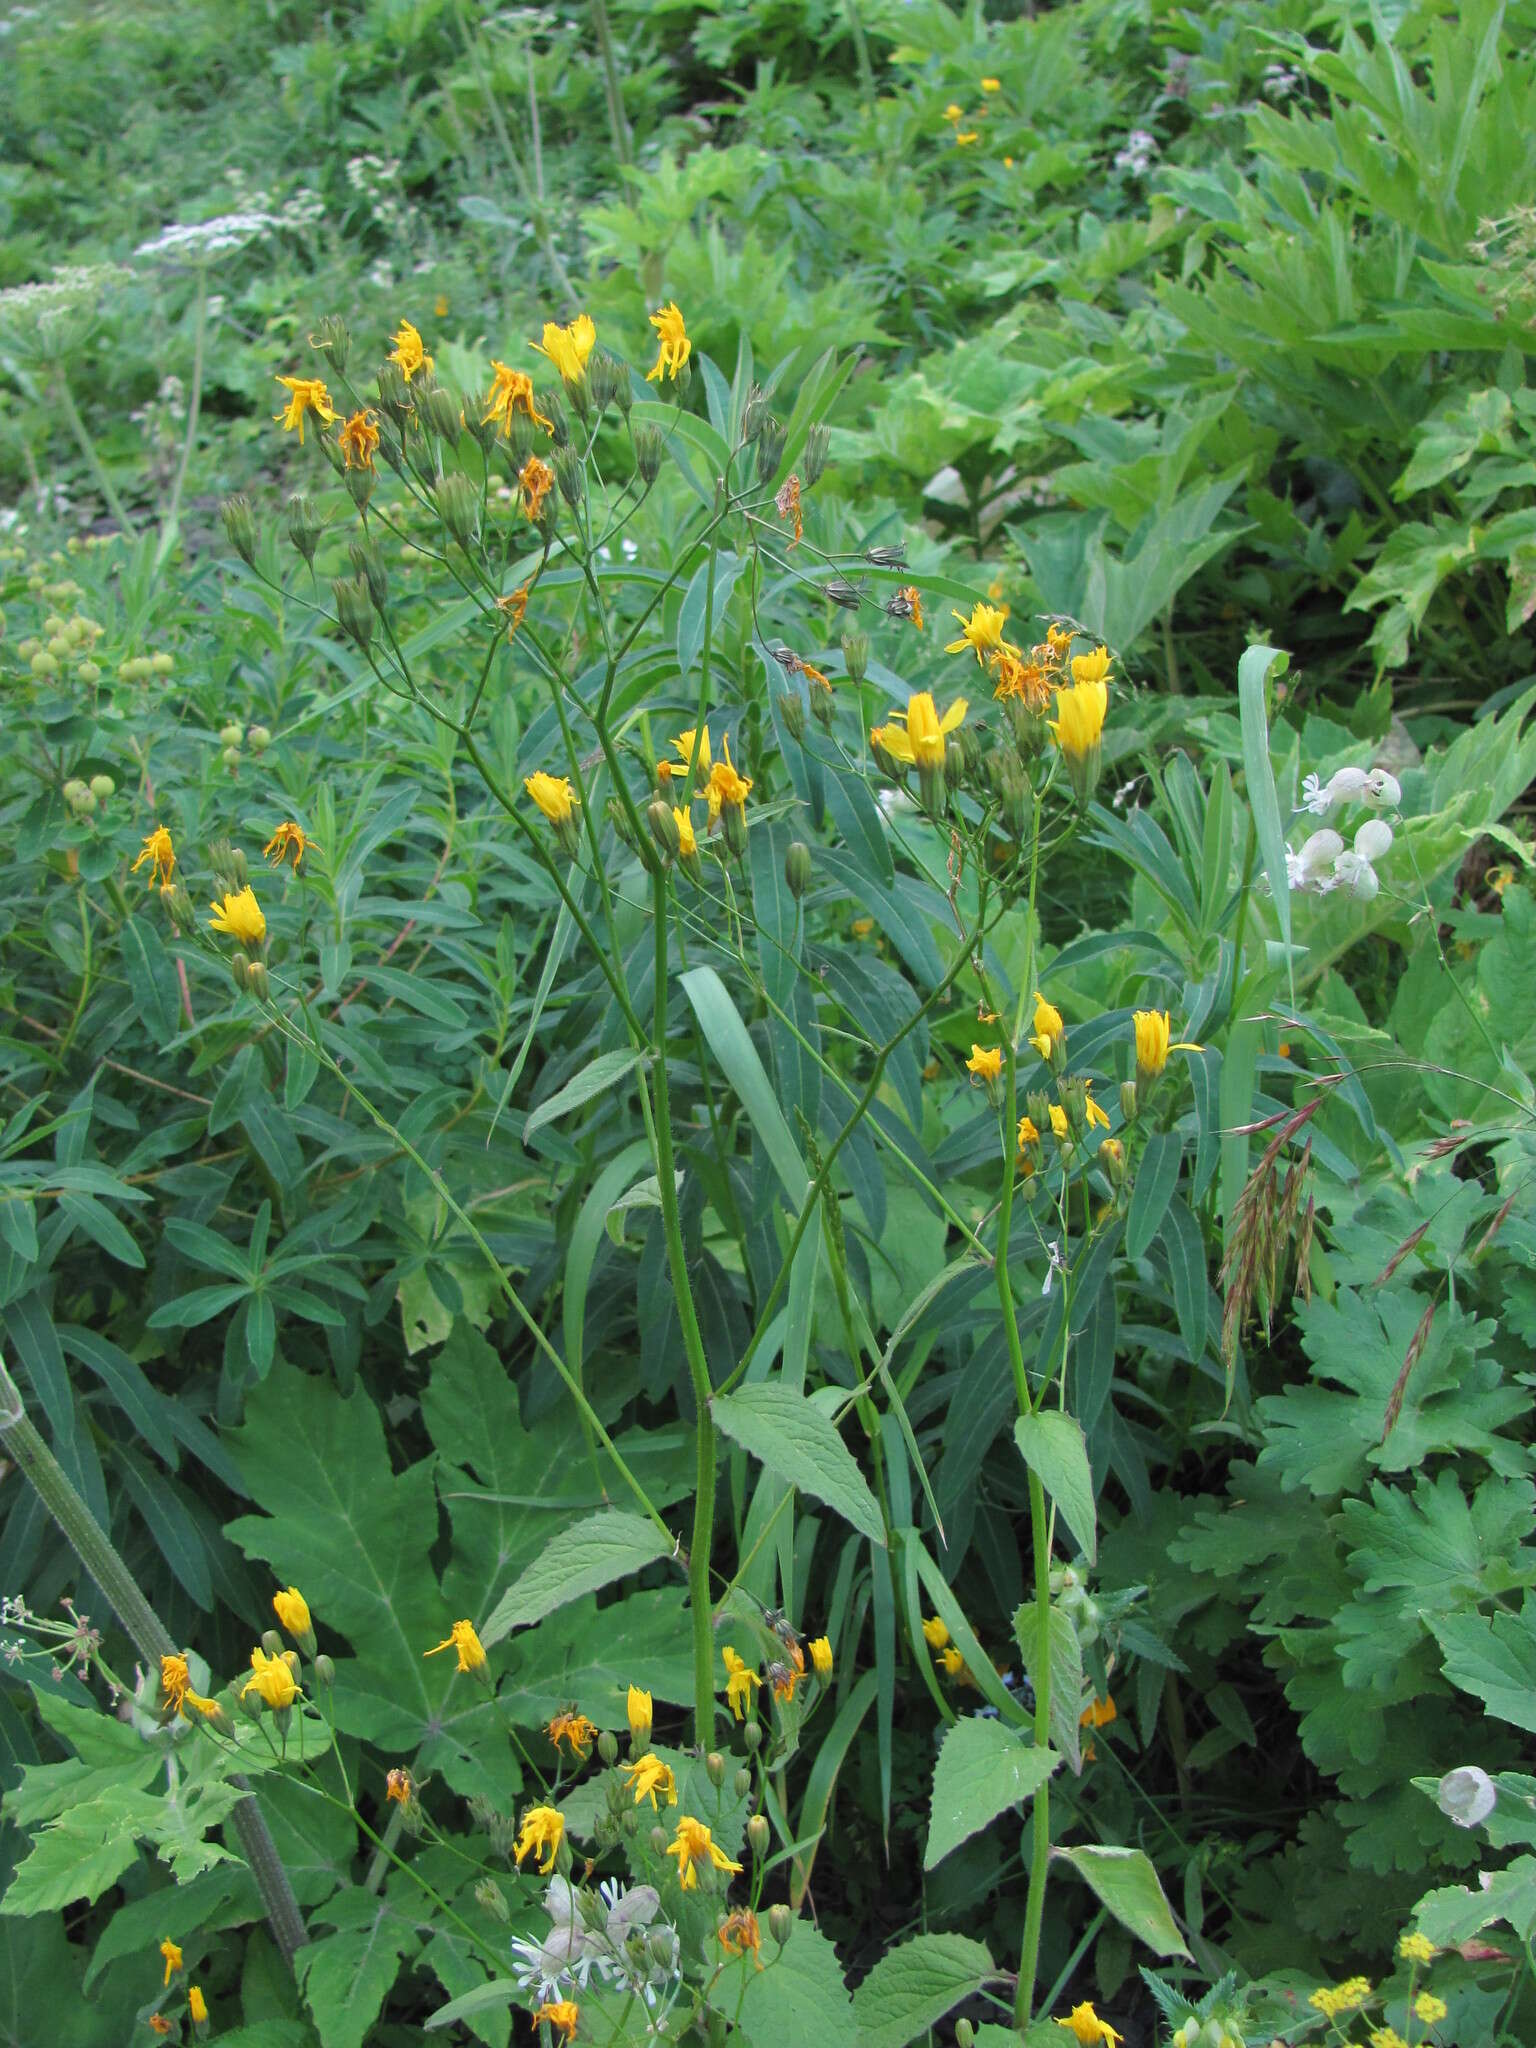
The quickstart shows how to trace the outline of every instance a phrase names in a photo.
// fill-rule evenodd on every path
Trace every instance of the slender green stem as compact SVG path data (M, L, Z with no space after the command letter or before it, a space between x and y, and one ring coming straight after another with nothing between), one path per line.
M137 526L122 503L101 461L74 401L62 363L55 363L53 367L55 392L63 415L111 512L125 533L131 536L137 535Z
M628 166L633 162L632 142L623 104L621 86L605 0L592 0L593 20L602 60L607 104L615 151L621 165Z
M688 1276L677 1202L667 1059L668 961L667 890L664 874L653 877L655 1011L653 1037L655 1104L654 1148L668 1257L696 1408L696 1489L689 1566L694 1659L695 1739L704 1750L712 1746L714 1725L713 1643L709 1578L715 1507L715 1445L709 1373Z
M1039 1749L1048 1746L1050 1731L1051 1662L1049 1576L1050 1549L1045 1492L1037 1473L1032 1468L1027 1475L1033 1547L1036 1637L1033 1674L1035 1691L1034 1740ZM1049 1781L1039 1787L1033 1800L1031 1857L1025 1919L1014 2018L1021 2032L1029 2023L1033 2003L1050 1854Z
M192 369L186 428L181 455L170 498L163 518L156 560L157 570L164 561L176 536L181 499L199 422L205 351L207 303L207 274L205 266L199 265Z

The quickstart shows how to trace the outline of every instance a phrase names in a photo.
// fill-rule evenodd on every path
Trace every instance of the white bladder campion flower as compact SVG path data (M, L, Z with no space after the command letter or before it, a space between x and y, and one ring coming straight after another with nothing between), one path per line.
M1488 1774L1479 1767L1463 1766L1449 1772L1440 1781L1436 1795L1439 1808L1459 1827L1470 1828L1478 1825L1492 1813L1497 1799L1496 1787Z

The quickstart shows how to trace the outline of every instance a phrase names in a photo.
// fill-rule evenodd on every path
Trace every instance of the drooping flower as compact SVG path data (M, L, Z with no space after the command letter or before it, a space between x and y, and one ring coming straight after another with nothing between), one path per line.
M798 474L792 471L775 496L775 507L780 519L792 523L793 535L789 545L793 546L801 540L803 532L802 487Z
M514 1847L515 1859L519 1867L530 1854L541 1858L537 1866L540 1875L548 1875L554 1868L556 1856L564 1835L565 1826L563 1814L556 1808L541 1805L529 1808L524 1814L520 1831Z
M676 1783L673 1769L651 1751L633 1759L623 1767L627 1782L626 1789L632 1790L636 1806L648 1799L655 1811L659 1810L658 1799L671 1806L677 1805Z
M135 874L145 863L152 863L151 872L147 880L149 886L163 886L171 882L175 866L175 855L171 833L162 825L156 824L152 831L144 838L141 851L133 863L130 872Z
M902 763L933 771L943 769L946 736L963 722L968 708L967 700L958 697L941 718L931 693L919 692L912 695L905 710L894 710L890 717L898 723L878 729L884 749Z
M281 1626L296 1639L313 1636L312 1618L305 1599L297 1587L291 1586L274 1594L272 1600L273 1609Z
M545 500L554 483L554 472L537 455L530 455L518 472L518 482L523 494L523 509L529 519L535 521L539 519Z
M1071 662L1071 671L1074 684L1078 686L1106 681L1109 677L1110 659L1106 645L1100 644L1091 653L1074 657Z
M730 805L743 807L752 786L751 779L741 777L730 760L729 736L722 739L723 759L714 763L710 773L707 791L709 818L712 823L719 817L723 806Z
M813 1669L821 1679L829 1679L833 1673L834 1663L832 1647L828 1636L822 1636L811 1640L809 1647Z
M678 1859L680 1887L686 1891L697 1887L696 1867L709 1867L722 1872L739 1873L743 1865L731 1859L713 1842L709 1827L692 1816L684 1815L678 1819L675 1836L665 1853Z
M717 1931L717 1940L728 1955L737 1956L751 1954L758 1968L762 1967L759 1957L761 1944L760 1928L755 1914L749 1908L737 1908L728 1915Z
M413 1798L415 1788L411 1773L406 1768L395 1766L388 1771L386 1781L386 1796L388 1801L409 1805Z
M169 1987L173 1976L183 1968L183 1954L181 1948L167 1936L159 1945L159 1952L165 1961L164 1986Z
M360 409L346 419L337 437L337 444L343 455L346 469L375 470L374 457L380 445L380 436L371 411Z
M533 381L528 373L492 358L493 379L481 424L495 420L504 438L510 436L514 414L520 410L535 425L550 429L551 421L537 410Z
M1081 2048L1101 2048L1101 2044L1107 2044L1107 2048L1118 2048L1123 2038L1119 2032L1098 2016L1091 2002L1085 2001L1074 2008L1069 2017L1056 2019L1055 2024L1070 2032Z
M200 1695L189 1684L178 1703L179 1710L184 1717L190 1718L189 1710L208 1720L220 1723L225 1720L224 1710L216 1698Z
M567 1710L556 1714L546 1726L546 1734L557 1752L563 1739L567 1743L572 1757L585 1762L598 1733L596 1726L588 1717L573 1710Z
M672 814L679 834L679 856L687 861L697 857L697 841L692 819L688 811L673 807Z
M221 900L216 900L210 905L212 930L234 937L241 945L261 945L266 935L266 922L252 888L248 885L235 892L227 892Z
M280 824L262 851L275 867L280 867L291 852L293 869L296 874L306 852L313 848L318 851L318 843L312 840L295 821L287 820Z
M969 616L953 610L952 615L962 626L960 637L946 645L946 653L974 652L979 666L983 665L990 654L1001 645L1003 632L1008 616L1008 608L979 601L973 604Z
M727 1700L736 1722L741 1722L752 1705L753 1690L761 1685L761 1680L755 1670L748 1666L732 1646L727 1645L722 1647L722 1656L728 1673Z
M628 1687L627 1712L632 1744L636 1753L643 1751L649 1743L653 1722L653 1702L651 1693L632 1684Z
M974 1078L989 1084L995 1083L1000 1076L1003 1055L1001 1046L987 1048L973 1042L972 1053L965 1065Z
M684 317L674 301L648 317L659 338L658 361L647 375L647 381L660 381L664 375L670 375L674 381L691 354L691 343L686 331Z
M542 770L525 779L525 790L546 819L556 826L564 825L570 818L573 809L578 803L568 778L551 776Z
M487 1663L486 1652L471 1621L467 1619L460 1619L452 1623L449 1637L423 1654L427 1657L452 1649L457 1653L457 1672L472 1675L483 1670Z
M508 638L510 642L525 619L530 592L529 586L525 583L510 593L495 599L496 608L508 617Z
M782 1702L792 1701L797 1687L805 1672L805 1653L799 1640L792 1640L787 1645L788 1659L776 1661L767 1666L775 1700Z
M710 732L707 724L699 737L697 728L689 728L674 737L671 744L680 757L684 771L692 760L695 740L698 736L698 756L694 771L698 777L707 777L712 765Z
M1090 1083L1085 1089L1083 1106L1087 1126L1090 1131L1096 1126L1108 1130L1110 1126L1110 1119L1103 1109L1094 1101Z
M1070 1138L1070 1124L1065 1110L1061 1104L1052 1102L1049 1106L1049 1118L1053 1135L1059 1143L1063 1143Z
M286 430L297 429L302 446L304 439L305 417L310 411L324 424L333 424L338 416L333 407L324 380L280 376L275 379L290 393L285 409L272 418Z
M1028 1041L1044 1060L1051 1061L1065 1038L1065 1026L1061 1013L1053 1005L1046 1001L1040 991L1035 991L1034 1032Z
M1177 1042L1170 1044L1170 1020L1167 1011L1138 1010L1133 1013L1136 1065L1139 1076L1149 1080L1158 1078L1165 1068L1169 1054L1173 1050L1198 1052L1204 1049L1194 1042Z
M567 1999L542 2003L533 2014L534 2022L546 2021L561 2035L566 2046L574 2039L579 2019L579 2005L575 2002Z
M1018 1120L1017 1135L1017 1147L1021 1161L1027 1172L1034 1172L1036 1152L1040 1142L1040 1134L1032 1118L1026 1114Z
M932 1651L940 1651L947 1646L950 1640L950 1634L947 1625L941 1617L935 1616L922 1620L922 1631L925 1641Z
M206 2024L208 2019L208 2010L204 1994L198 1985L192 1983L188 1990L188 2006L189 2016L194 2025Z
M296 1653L287 1650L276 1656L269 1656L262 1646L256 1645L251 1654L252 1676L242 1688L240 1696L243 1701L253 1690L270 1709L278 1711L291 1707L300 1692L295 1675L298 1659Z
M409 383L420 370L432 371L435 360L425 352L421 335L409 320L402 319L398 331L390 337L396 344L388 359L398 365L406 382Z
M564 327L548 321L543 325L541 341L529 344L552 362L563 381L573 384L582 374L595 343L595 327L589 315L582 313Z

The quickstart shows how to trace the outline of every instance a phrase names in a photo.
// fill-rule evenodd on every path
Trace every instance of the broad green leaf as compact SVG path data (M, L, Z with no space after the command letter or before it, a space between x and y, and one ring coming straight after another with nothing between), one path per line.
M807 1919L798 1919L788 1943L771 1966L756 1971L746 1957L739 1964L743 1980L738 2006L736 1987L732 1986L729 2006L736 2024L753 2048L789 2048L789 2044L814 2041L849 2042L853 2034L853 2010L835 1948L829 1937Z
M522 2003L525 1993L513 1978L497 1978L484 1983L454 1998L428 2015L423 2023L427 2031L437 2030L489 2010Z
M957 1846L1000 1815L1033 1795L1060 1761L1055 1752L1027 1744L1021 1733L997 1720L968 1717L957 1722L947 1733L935 1767L924 1869L932 1869Z
M1290 897L1279 803L1270 761L1270 748L1264 688L1271 675L1282 676L1290 665L1287 652L1256 644L1247 649L1239 660L1238 691L1246 791L1282 942L1288 946L1291 939Z
M1082 1649L1070 1617L1054 1606L1049 1611L1050 1690L1049 1709L1051 1742L1074 1770L1080 1769L1081 1743L1079 1718L1083 1693ZM1039 1695L1041 1677L1036 1602L1022 1603L1013 1616L1013 1629L1027 1675Z
M335 1931L322 1934L312 1925L310 1941L294 1959L305 2002L327 2048L364 2048L403 1963L421 1947L421 1937L412 1919L390 1900L359 1888L338 1895L324 1910L324 1919Z
M854 2048L901 2048L942 2019L955 2005L984 1988L996 1975L990 1954L983 1944L957 1934L921 1934L887 1952L857 1987L853 1998Z
M1519 1614L1506 1611L1487 1616L1474 1611L1428 1619L1445 1657L1444 1675L1451 1683L1482 1700L1491 1714L1524 1730L1536 1732L1536 1598L1528 1591Z
M531 1111L524 1126L523 1141L526 1145L536 1131L599 1095L612 1092L618 1083L638 1062L639 1054L632 1050L600 1053L565 1085Z
M760 1140L793 1205L799 1209L810 1177L758 1054L727 989L713 968L699 967L682 974L681 981L711 1051L741 1101L756 1137Z
M514 1628L535 1622L555 1609L673 1553L670 1540L647 1519L624 1510L608 1509L578 1522L556 1535L544 1551L503 1595L480 1633L485 1644L494 1644Z
M1536 1856L1520 1856L1503 1868L1486 1872L1479 1888L1447 1887L1430 1891L1414 1909L1415 1926L1440 1948L1454 1948L1492 1924L1501 1923L1512 1926L1523 1942L1529 1942L1536 1927Z
M1179 1934L1152 1863L1142 1850L1104 1844L1055 1849L1054 1856L1068 1863L1082 1875L1110 1914L1161 1957L1178 1955L1190 1960L1190 1953Z
M1073 1416L1059 1410L1043 1409L1017 1417L1014 1432L1019 1452L1057 1506L1090 1564L1096 1559L1096 1524L1094 1495L1086 1444L1081 1426Z
M1207 1333L1209 1289L1205 1241L1199 1224L1181 1198L1170 1199L1161 1222L1161 1240L1167 1254L1176 1313L1191 1363L1198 1365L1204 1353Z
M1177 1186L1182 1159L1182 1140L1177 1132L1156 1132L1149 1138L1136 1167L1126 1221L1125 1252L1128 1258L1139 1259L1156 1236L1164 1214Z
M872 1541L884 1548L885 1534L877 1501L830 1418L809 1399L779 1382L740 1386L733 1394L715 1396L710 1404L717 1427L779 1476L835 1510Z

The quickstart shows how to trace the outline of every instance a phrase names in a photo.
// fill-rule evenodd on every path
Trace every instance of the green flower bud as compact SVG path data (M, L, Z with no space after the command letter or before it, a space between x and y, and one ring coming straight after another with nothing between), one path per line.
M804 728L804 703L797 691L789 690L779 694L778 706L782 722L792 738L798 741L802 740Z
M435 496L438 511L449 533L464 547L470 547L477 531L479 514L479 494L465 474L455 473L446 477L437 485Z
M963 785L966 777L966 764L965 751L957 736L951 735L946 744L944 764L944 779L946 788L953 793L959 791Z
M509 1906L500 1888L491 1878L487 1877L479 1882L474 1889L474 1897L478 1905L492 1917L504 1925L509 1924L511 1916Z
M1137 1115L1138 1103L1137 1083L1133 1080L1128 1080L1120 1084L1119 1096L1123 1122L1128 1124L1134 1121Z
M45 649L40 649L31 656L29 667L34 675L42 677L53 677L59 673L59 661Z
M637 471L647 488L655 483L665 451L665 443L658 428L644 424L633 431L633 442Z
M778 418L770 413L764 418L757 440L757 474L759 482L767 486L776 476L782 461L786 438L786 430Z
M841 642L847 676L856 684L862 683L866 675L869 650L868 635L856 629L851 629L843 634Z
M793 1923L793 1919L789 1907L782 1903L777 1903L769 1908L768 1918L770 1934L778 1946L783 1947L789 1938Z
M763 1813L755 1813L748 1819L746 1832L754 1857L760 1859L768 1852L771 1836L769 1822Z
M260 753L271 743L271 731L263 725L257 724L249 728L247 735L247 743L253 752Z
M381 408L397 427L402 427L413 411L413 402L410 389L399 366L390 359L380 363L377 373L377 386Z
M307 565L312 565L319 537L322 531L322 523L304 493L296 493L290 499L288 509L288 530L290 541Z
M729 851L737 860L744 859L747 849L747 827L743 805L728 802L722 805L721 820L724 837Z
M102 671L98 664L90 659L79 664L76 670L77 678L88 686L94 686L100 679Z
M752 1774L747 1767L743 1766L738 1768L733 1780L733 1787L735 1795L738 1799L744 1799L749 1796L752 1788Z
M374 492L376 479L373 472L364 468L355 468L345 472L344 481L348 492L358 510L365 511Z
M612 1731L605 1729L598 1735L597 1746L599 1755L604 1765L611 1768L616 1762L618 1754L618 1742Z
M809 848L799 839L790 842L786 855L785 866L785 879L790 892L797 902L801 899L810 885L812 877L812 861Z
M361 649L366 650L372 637L374 622L374 613L365 579L360 578L338 578L331 584L340 626Z
M244 729L239 723L231 722L221 728L218 737L222 747L239 749L244 739Z
M725 1758L717 1751L712 1751L707 1754L705 1761L706 1772L712 1785L718 1789L723 1786L726 1768Z
M670 805L659 796L648 805L646 815L653 839L664 857L669 860L676 859L680 846L680 833Z
M221 508L221 515L228 540L239 556L249 565L254 564L258 538L254 514L249 499L242 493L226 499Z
M617 367L611 355L606 350L596 350L589 359L586 372L592 403L600 417L614 400L617 383Z
M221 760L224 766L232 773L238 770L241 764L242 756L240 749L235 746L229 746L224 749L221 755Z
M974 2048L975 2036L974 2027L968 2019L961 2017L955 2023L955 2036L956 2048Z
M428 390L418 404L418 414L429 431L448 444L456 446L464 429L463 410L459 400L446 389L439 387Z
M99 774L91 778L89 786L91 792L98 801L105 802L115 794L116 784L111 775Z
M366 583L371 602L377 611L384 612L388 593L387 574L381 553L373 537L369 536L349 544L349 554L355 571Z
M802 467L805 484L809 487L817 483L826 466L830 437L829 430L823 423L816 423L809 428L802 457Z
M754 1754L759 1750L762 1740L762 1729L760 1723L754 1718L748 1718L742 1729L742 1739L749 1754Z
M649 1842L652 1852L658 1857L664 1854L668 1846L668 1835L666 1829L658 1825L651 1828L649 1836Z
M583 465L574 448L556 449L553 463L558 491L574 512L581 504L585 494L585 475Z
M311 344L327 357L338 373L344 373L350 353L351 339L346 323L340 316L332 314L323 318L316 332L311 338Z
M743 442L748 445L758 440L769 414L769 401L762 388L754 381L751 386L743 409L741 430Z
M633 400L630 368L626 361L613 360L614 380L614 401L623 417L628 420Z

